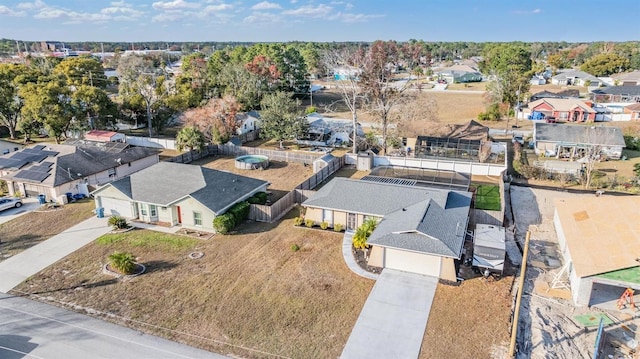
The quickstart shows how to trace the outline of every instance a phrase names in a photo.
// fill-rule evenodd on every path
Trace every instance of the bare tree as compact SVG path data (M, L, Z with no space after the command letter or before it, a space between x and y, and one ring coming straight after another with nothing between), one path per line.
M383 153L386 155L389 130L390 125L393 120L392 111L395 107L405 104L410 97L408 91L412 83L412 79L409 73L406 78L397 78L395 75L395 69L400 60L400 53L395 42L391 41L387 42L379 41L375 41L365 56L365 63L364 70L362 75L361 84L367 95L367 105L371 113L375 115L381 127L382 133L382 141Z
M410 93L411 95L406 97L402 106L396 106L391 113L394 118L401 119L397 123L398 134L405 137L412 137L423 133L428 124L439 122L437 111L437 102L432 96L425 94Z
M357 131L358 109L364 103L365 97L363 89L360 85L360 80L364 67L364 50L360 48L356 50L350 47L346 47L338 50L333 49L326 51L322 54L322 60L323 64L330 72L335 74L335 80L333 84L340 92L343 101L351 113L352 119L352 152L357 154Z
M192 127L197 129L204 135L204 139L208 142L225 143L234 135L239 125L236 118L240 105L233 96L226 96L222 98L211 99L206 105L196 108L187 110L182 114L181 119L186 127Z
M593 175L596 166L601 160L606 158L608 147L616 143L617 132L618 134L621 130L619 129L611 127L597 126L590 126L585 128L582 144L584 156L579 161L584 163L585 190L590 188ZM571 157L575 156L576 147L571 155Z

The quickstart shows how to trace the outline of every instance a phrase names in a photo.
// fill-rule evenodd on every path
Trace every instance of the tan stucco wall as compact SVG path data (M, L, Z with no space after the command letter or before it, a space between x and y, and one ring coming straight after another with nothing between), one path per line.
M318 208L307 208L305 214L305 219L310 219L316 222L316 223L320 223L322 220L322 216L323 210Z
M213 230L213 220L216 214L202 204L191 197L188 197L176 203L172 206L180 206L181 210L182 218L182 226L185 227L195 229L202 229ZM194 223L193 212L200 212L202 220L202 226L195 226Z
M441 263L440 278L446 280L454 282L457 280L454 259L450 258L443 257Z
M379 267L383 267L384 263L384 250L382 247L376 246L372 246L369 256L368 265L373 266Z

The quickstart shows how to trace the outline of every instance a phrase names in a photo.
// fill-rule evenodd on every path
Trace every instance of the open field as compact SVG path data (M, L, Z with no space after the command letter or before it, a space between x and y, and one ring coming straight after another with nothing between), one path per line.
M244 176L260 179L272 184L267 188L272 194L269 198L270 202L274 202L285 195L314 173L311 164L306 166L300 163L277 161L270 161L269 166L264 170L248 170L236 169L234 161L235 157L225 156L217 156L215 157L208 157L191 163L191 164L229 172Z
M458 286L453 286L438 284L431 310L419 358L423 359L432 358L492 358L496 352L500 351L500 347L507 347L510 331L510 318L512 298L511 294L512 276L506 276L497 281L491 279L477 278L466 280Z
M0 248L0 261L17 254L75 225L92 216L95 205L94 201L89 199L86 199L65 205L61 208L53 210L43 211L32 211L8 222L0 224L0 237L1 241Z
M194 240L180 237L155 241L140 237L167 235L138 230L94 242L31 278L16 288L15 294L36 293L59 305L89 313L148 332L217 352L247 358L271 357L268 353L294 358L335 358L339 356L364 303L374 283L350 272L344 263L341 252L342 234L327 231L293 228L293 218L298 214L295 209L278 225L250 222L241 225L236 235L215 236L210 240ZM148 272L131 280L119 281L102 273L101 266L107 256L117 250L132 252L148 268ZM188 259L188 254L193 251L205 253L201 259ZM187 246L174 245L180 240L189 241ZM301 246L299 251L290 250L293 243Z

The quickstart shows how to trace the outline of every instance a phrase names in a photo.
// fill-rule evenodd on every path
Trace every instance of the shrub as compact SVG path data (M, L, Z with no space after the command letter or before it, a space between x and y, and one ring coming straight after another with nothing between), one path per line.
M259 204L263 205L267 203L268 198L268 194L265 192L256 192L252 198L254 198L258 200L258 204Z
M228 234L236 225L234 216L230 213L226 213L215 217L213 221L213 225L216 232L223 234Z
M110 265L115 269L120 272L124 274L133 274L135 270L136 263L135 262L135 258L133 254L125 252L115 252L108 257Z
M317 108L314 106L307 106L305 110L305 114L311 114L317 112Z
M315 221L311 219L306 219L304 222L306 227L310 228L314 226L315 225Z
M341 232L343 229L343 225L339 223L335 223L337 224L334 224L333 230L336 232Z
M326 230L328 228L329 224L328 222L324 221L320 223L320 225L321 229Z
M294 219L294 224L295 226L299 226L303 225L304 221L304 218L302 217L297 217L295 218Z
M115 229L124 229L128 227L126 220L124 217L116 215L112 215L114 216L110 216L107 223Z
M367 240L371 234L375 229L378 223L378 221L374 218L369 218L357 229L353 237L353 246L358 249L364 249L368 248Z
M300 249L299 245L295 244L292 244L290 248L292 250L290 251L296 252Z
M236 226L241 223L247 219L249 215L250 209L250 203L246 201L237 203L229 209L227 213L230 213L234 218L234 222Z

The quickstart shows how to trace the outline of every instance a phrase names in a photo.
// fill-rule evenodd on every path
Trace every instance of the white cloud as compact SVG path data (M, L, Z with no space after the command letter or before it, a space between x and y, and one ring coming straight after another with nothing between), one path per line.
M258 24L263 24L278 23L282 21L282 19L278 14L256 12L248 16L243 19L243 23Z
M332 7L324 4L319 4L318 6L308 5L300 7L296 9L289 10L283 11L283 15L306 17L317 18L321 18L326 17L330 14L333 9Z
M251 7L251 10L264 10L281 9L281 7L279 4L266 1L262 1L262 2L256 4Z
M290 3L292 4L296 4L297 2L297 0L291 0Z
M513 14L520 15L529 15L542 13L542 9L538 8L531 10L515 10L514 9Z
M33 9L38 9L46 7L46 5L43 1L39 0L37 0L33 2L27 2L19 3L17 6L18 9L30 10Z
M23 11L16 11L11 9L6 6L2 5L0 5L0 16L11 16L18 17L26 15L27 14Z
M373 19L384 17L384 15L369 14L359 14L343 13L339 13L329 18L332 20L338 20L342 22L349 23L366 22Z
M210 13L219 12L227 10L231 10L233 7L233 5L224 3L220 4L214 5L209 5L205 7L203 11L206 13Z
M100 23L112 20L112 17L107 14L93 13L82 13L49 7L45 7L38 13L34 15L34 18L39 19L57 19L62 20L64 24L93 23Z
M168 1L164 2L162 1L154 2L152 5L153 8L157 10L168 10L191 9L196 9L200 7L200 4L196 3L189 2L182 0L176 0L172 1Z
M133 8L132 5L128 4L123 1L117 2L112 2L110 7L107 7L100 10L101 14L109 15L113 15L115 20L120 20L129 21L142 16L144 12Z

